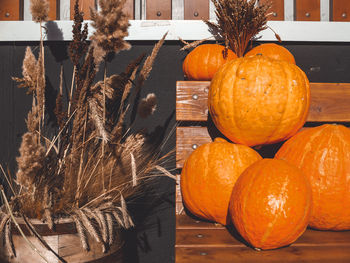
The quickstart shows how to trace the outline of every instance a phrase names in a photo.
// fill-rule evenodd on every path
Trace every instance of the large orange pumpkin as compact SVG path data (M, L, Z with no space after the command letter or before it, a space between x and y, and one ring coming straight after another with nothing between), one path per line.
M290 164L285 161L273 159L264 159L254 163L245 170L238 179L233 189L229 209L230 215L237 230L244 239L255 248L264 249L272 249L282 247L292 243L305 231L310 216L312 201L311 187L307 179L298 168Z
M225 58L224 55L225 47L217 44L205 44L198 46L187 55L183 63L183 71L188 80L211 80L218 68L230 60L237 58L237 55L231 50L227 49L227 55Z
M272 59L261 55L257 55L252 57L238 58L228 62L218 70L211 82L208 97L208 105L209 111L214 122L218 129L227 137L234 142L251 146L265 144L270 144L285 140L292 136L302 127L306 120L310 103L310 93L309 82L305 74L300 68L293 64L282 61Z
M295 64L295 59L291 52L289 50L282 46L274 43L264 43L266 44L262 44L255 47L245 54L246 57L250 56L254 56L258 54L263 54L261 55L267 56L274 59L281 60L294 64Z
M275 157L279 159L283 159L299 167L309 179L311 183L313 194L313 210L309 225L313 228L324 230L350 230L350 130L344 126L326 124L317 127L306 129L295 135L284 144L277 153Z
M193 152L185 162L182 170L180 182L183 202L188 210L193 214L199 217L226 225L227 223L227 216L228 206L233 186L237 179L244 169L256 161L261 159L261 156L255 151L247 146L229 143L223 139L217 138L214 142L208 143L200 146Z

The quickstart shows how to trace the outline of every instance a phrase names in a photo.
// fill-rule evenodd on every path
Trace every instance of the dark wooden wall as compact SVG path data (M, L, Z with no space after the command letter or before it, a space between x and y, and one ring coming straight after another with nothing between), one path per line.
M153 182L151 194L145 199L141 199L130 206L137 223L136 230L128 232L125 256L125 263L170 263L174 261L175 226L175 201L174 197L175 189L174 182L167 178ZM8 42L0 42L0 162L4 167L8 166L11 172L15 174L15 158L18 154L18 149L20 142L21 136L25 130L25 123L24 119L31 104L31 99L24 90L18 89L11 79L12 76L21 76L22 59L27 45L35 47L38 43ZM158 108L154 116L140 121L135 129L146 127L150 133L158 127L163 128L166 134L172 134L164 149L164 153L175 147L175 134L171 133L175 125L175 84L177 80L183 80L182 69L181 65L186 53L179 50L181 46L177 41L168 41L162 48L154 66L150 79L146 83L143 90L143 95L153 91L158 96ZM304 70L311 82L350 82L350 45L346 43L283 43L295 56L297 64ZM69 87L71 79L72 67L67 55L67 42L46 42L45 50L46 54L45 62L46 66L47 83L53 92L57 89L59 78L59 69L62 64L64 68L65 88ZM150 41L134 42L132 50L119 53L108 68L109 73L121 72L129 61L144 52L150 52L155 42ZM176 167L173 159L169 164L168 168Z

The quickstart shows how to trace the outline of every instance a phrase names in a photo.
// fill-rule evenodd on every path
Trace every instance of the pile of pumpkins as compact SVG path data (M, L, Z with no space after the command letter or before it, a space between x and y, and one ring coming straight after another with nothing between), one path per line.
M309 82L305 74L295 63L293 55L285 48L276 44L263 44L252 49L243 57L239 58L232 52L217 44L200 45L188 54L183 64L183 71L189 80L211 80L208 98L208 109L215 125L232 143L222 138L217 138L212 142L202 145L192 152L184 164L181 175L181 191L184 205L195 216L225 225L233 224L242 237L255 249L273 249L289 245L295 241L308 227L321 230L350 230L350 130L343 125L325 124L317 127L301 129L306 121L310 104L310 91ZM251 147L284 142L273 159L263 158Z

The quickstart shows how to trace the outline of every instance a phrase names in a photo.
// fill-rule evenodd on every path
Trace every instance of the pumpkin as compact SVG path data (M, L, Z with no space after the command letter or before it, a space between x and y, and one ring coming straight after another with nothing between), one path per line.
M281 60L294 64L296 64L295 59L291 52L283 46L272 43L264 43L266 44L262 44L255 47L245 54L246 57L250 56L254 56L258 54L262 54L263 55L274 59Z
M225 47L217 44L205 44L198 46L189 53L186 57L183 63L183 71L188 80L211 80L218 68L230 60L237 58L237 55L232 51L227 48L227 55L228 56L224 57Z
M325 124L324 125L303 130L284 143L274 158L283 159L299 167L309 179L312 187L313 199L313 209L310 221L309 223L310 227L322 230L350 230L350 130L343 125Z
M243 170L256 161L262 158L257 152L247 146L230 143L223 139L217 138L213 142L202 145L195 150L191 154L185 162L182 170L180 182L181 186L182 199L185 206L192 214L198 217L225 225L228 223L227 218L228 206L233 186L235 182Z
M304 72L298 66L282 61L276 60L260 55L250 57L238 58L228 62L218 70L211 82L208 97L208 108L213 121L218 129L228 138L234 142L251 146L276 143L288 139L293 135L302 127L306 120L310 103L310 91L309 82Z
M298 168L283 160L271 159L264 159L256 162L247 168L238 179L233 189L229 206L229 212L235 227L242 237L252 246L259 249L273 249L285 246L294 242L298 237L302 235L307 226L311 211L312 201L311 186L307 179Z

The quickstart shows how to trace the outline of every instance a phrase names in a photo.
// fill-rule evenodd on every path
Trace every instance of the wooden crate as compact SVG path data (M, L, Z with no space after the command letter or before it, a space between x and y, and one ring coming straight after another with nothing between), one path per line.
M308 230L293 244L287 247L274 250L257 252L235 238L232 229L228 229L221 225L202 221L187 214L182 203L179 183L180 177L179 175L176 191L176 262L180 263L201 262L199 263L214 262L227 263L238 262L350 262L350 231L337 232ZM176 150L177 168L181 169L183 162L193 150L203 143L210 142L212 138L220 134L208 118L207 97L210 82L198 81L178 81L176 85L176 118L178 125L176 133ZM306 126L327 122L350 123L350 83L311 83L311 104ZM262 147L259 152L265 157L278 149L276 145Z

